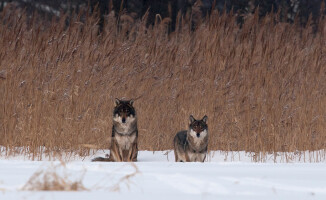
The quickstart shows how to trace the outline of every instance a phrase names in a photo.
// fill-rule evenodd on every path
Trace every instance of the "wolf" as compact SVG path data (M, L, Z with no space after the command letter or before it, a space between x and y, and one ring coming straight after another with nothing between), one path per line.
M137 145L138 138L137 117L135 109L133 106L134 100L128 100L130 101L125 100L115 99L115 105L113 113L113 118L112 137L111 141L110 154L108 158L98 157L93 159L92 161L97 161L118 162L136 162L138 153L138 143Z
M190 114L190 120L189 129L178 132L174 138L174 144L175 162L204 162L207 153L208 141L208 130L207 121L208 117L205 115L201 120L197 120Z

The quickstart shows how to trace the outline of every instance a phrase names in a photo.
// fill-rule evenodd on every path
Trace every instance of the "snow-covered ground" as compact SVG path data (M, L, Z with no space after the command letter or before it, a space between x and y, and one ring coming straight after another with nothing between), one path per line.
M173 151L165 152L156 152L140 151L138 157L140 161L134 164L124 163L89 162L94 156L83 158L76 158L69 162L51 161L31 161L20 156L12 157L0 156L0 199L31 199L35 200L44 199L60 200L65 199L76 199L80 200L87 199L165 199L239 199L243 200L261 199L265 200L272 199L298 200L303 199L326 199L326 163L303 163L304 159L309 159L309 154L301 158L297 154L294 158L295 163L274 163L274 156L267 157L266 163L259 163L251 162L253 155L241 152L233 153L214 152L209 155L206 163L174 163ZM33 184L28 183L35 181L35 172L49 174L54 171L67 182L80 181L85 190L81 191L30 191L26 189L35 189ZM279 154L275 161L282 162L283 157ZM97 155L105 155L101 150ZM38 180L42 182L42 178Z

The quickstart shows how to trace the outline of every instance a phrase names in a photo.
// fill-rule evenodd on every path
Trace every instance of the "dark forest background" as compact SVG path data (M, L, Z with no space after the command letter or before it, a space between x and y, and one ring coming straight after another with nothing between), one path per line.
M242 23L247 16L253 14L257 8L260 17L272 12L279 13L280 20L286 22L293 22L296 20L303 25L307 23L310 17L312 23L316 21L322 12L324 12L324 6L325 1L319 0L265 0L263 1L257 0L172 0L90 0L40 0L2 0L0 3L0 11L4 9L7 5L16 9L21 8L30 14L36 11L40 14L49 19L56 17L60 17L64 13L70 15L75 12L77 13L81 10L87 9L91 12L99 12L100 18L99 25L103 26L103 22L106 15L113 11L117 17L124 15L128 15L134 19L139 19L146 16L148 25L154 24L157 17L170 19L170 27L173 31L175 27L176 21L178 15L191 20L194 26L202 19L209 15L213 9L215 10L231 12L237 16L238 23Z

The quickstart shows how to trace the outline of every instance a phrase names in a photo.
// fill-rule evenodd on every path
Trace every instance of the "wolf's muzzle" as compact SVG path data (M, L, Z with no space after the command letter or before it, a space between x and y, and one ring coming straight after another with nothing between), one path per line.
M195 135L199 138L200 137L200 133L198 133Z
M123 117L122 119L122 123L125 123L126 122L126 118Z

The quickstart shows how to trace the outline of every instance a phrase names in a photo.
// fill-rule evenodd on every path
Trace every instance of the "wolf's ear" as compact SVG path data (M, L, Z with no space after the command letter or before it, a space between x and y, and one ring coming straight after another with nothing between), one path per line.
M132 98L129 102L130 105L133 106L134 100Z
M196 120L195 119L191 114L189 118L191 124L192 123Z
M208 117L205 115L202 120L203 122L207 123L207 121Z
M120 104L120 100L117 98L115 98L115 106L118 106Z

